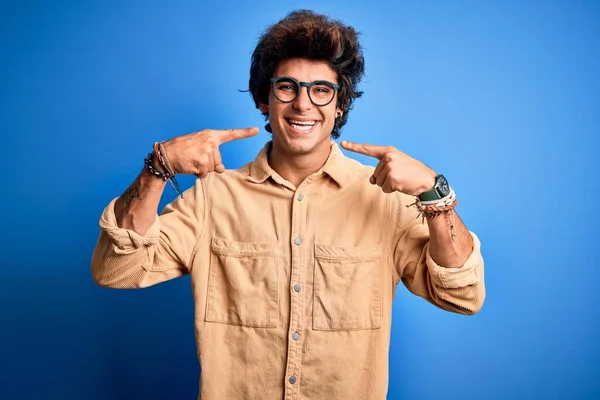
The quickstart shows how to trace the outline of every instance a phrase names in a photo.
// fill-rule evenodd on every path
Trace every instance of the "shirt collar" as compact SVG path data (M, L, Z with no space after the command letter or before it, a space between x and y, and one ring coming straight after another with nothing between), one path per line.
M331 139L330 149L330 153L326 162L322 168L313 175L314 176L324 173L331 177L341 188L347 180L348 172L347 157L343 154L336 142ZM278 181L282 178L272 169L268 163L268 155L272 147L272 141L268 141L258 153L254 161L250 164L247 179L252 182L257 183L263 183L267 178L271 177Z

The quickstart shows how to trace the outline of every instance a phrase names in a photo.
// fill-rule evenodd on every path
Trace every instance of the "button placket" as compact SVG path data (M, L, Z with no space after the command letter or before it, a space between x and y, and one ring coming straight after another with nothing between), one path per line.
M301 348L300 333L304 317L304 284L303 280L306 273L305 268L305 234L306 206L305 195L299 190L294 194L292 206L291 237L291 262L290 275L292 287L290 310L290 321L288 337L288 352L286 370L287 381L286 398L290 396L294 397L298 394L299 386L297 383L301 373L300 369L302 353Z

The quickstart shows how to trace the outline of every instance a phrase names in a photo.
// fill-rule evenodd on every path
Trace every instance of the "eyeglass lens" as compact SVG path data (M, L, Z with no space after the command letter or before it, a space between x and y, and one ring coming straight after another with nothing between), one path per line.
M316 105L324 105L330 103L335 94L335 89L330 83L322 81L318 81L312 83L309 89L309 96L312 102ZM296 99L300 91L299 84L291 79L282 79L275 82L274 87L274 94L281 102L290 102Z

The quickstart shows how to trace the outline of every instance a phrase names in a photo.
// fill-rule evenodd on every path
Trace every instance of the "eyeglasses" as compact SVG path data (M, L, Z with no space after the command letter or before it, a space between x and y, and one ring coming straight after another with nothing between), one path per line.
M278 100L284 103L291 103L299 96L301 87L303 86L307 87L309 98L314 105L319 106L326 106L334 99L336 91L340 90L340 85L324 80L320 80L312 82L300 82L292 77L284 76L271 78L273 94Z

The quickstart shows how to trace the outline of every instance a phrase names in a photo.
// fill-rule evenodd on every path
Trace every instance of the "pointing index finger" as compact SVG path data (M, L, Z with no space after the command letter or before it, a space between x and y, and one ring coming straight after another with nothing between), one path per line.
M212 132L215 138L220 144L231 141L240 139L247 138L254 136L259 132L259 128L255 127L250 128L237 129L221 130L215 130Z
M350 151L380 159L384 156L387 150L386 147L374 145L366 144L359 144L346 141L341 141L341 147L345 149Z

